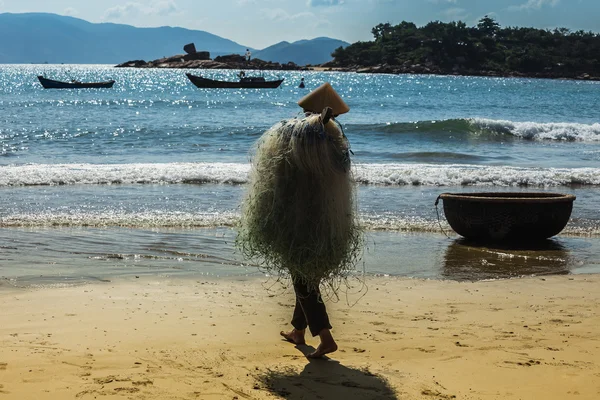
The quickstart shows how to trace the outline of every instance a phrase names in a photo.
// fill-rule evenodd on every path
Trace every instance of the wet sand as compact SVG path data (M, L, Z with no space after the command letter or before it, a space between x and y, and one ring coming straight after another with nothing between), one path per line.
M493 281L461 282L390 278L367 278L368 291L361 297L356 293L327 304L340 350L326 360L309 361L303 356L319 343L308 337L307 346L295 346L280 339L278 332L289 327L293 302L293 293L263 279L236 280L232 279L208 280L153 278L128 279L67 288L19 289L0 285L0 399L134 398L145 399L404 399L600 399L600 275L567 275Z

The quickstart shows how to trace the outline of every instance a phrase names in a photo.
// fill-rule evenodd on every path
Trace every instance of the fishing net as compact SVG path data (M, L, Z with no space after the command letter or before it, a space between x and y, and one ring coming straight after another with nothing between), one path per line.
M246 258L257 261L270 272L299 279L310 285L328 284L335 291L338 283L353 271L362 254L363 238L357 219L355 193L349 154L349 143L335 120L330 120L324 124L320 114L311 114L307 116L282 121L265 132L257 143L251 170L249 187L242 205L242 215L236 244Z

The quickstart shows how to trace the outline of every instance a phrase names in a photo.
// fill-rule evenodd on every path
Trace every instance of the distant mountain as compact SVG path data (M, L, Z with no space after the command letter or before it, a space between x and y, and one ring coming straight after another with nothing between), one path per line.
M314 65L320 64L333 60L331 54L336 48L349 46L350 43L335 39L324 37L320 37L310 40L301 40L291 43L284 41L271 46L257 52L252 56L263 60L282 63L293 62L298 65L305 65L309 64Z
M0 21L0 63L45 63L117 64L132 60L152 60L184 53L183 48L185 44L193 42L198 51L209 51L211 58L221 55L244 54L248 47L253 53L253 57L268 61L286 63L291 61L299 65L318 64L331 60L331 51L340 46L347 47L349 43L329 38L318 38L310 40L303 40L292 43L282 42L259 51L207 32L174 27L140 28L128 25L109 23L92 23L77 18L46 13L25 13L19 14L1 13Z
M1 13L0 21L0 63L56 63L115 64L136 59L151 60L183 53L183 45L194 41L197 51L209 51L212 57L228 54L244 54L247 47L227 39L203 31L169 27L147 28L139 28L127 25L108 23L92 23L76 18L45 13L27 13L21 14Z

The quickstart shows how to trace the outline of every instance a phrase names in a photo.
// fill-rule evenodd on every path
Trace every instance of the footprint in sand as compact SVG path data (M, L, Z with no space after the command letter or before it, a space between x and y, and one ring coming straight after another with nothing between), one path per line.
M94 378L94 382L98 384L107 384L113 382L124 382L131 381L131 379L127 377L120 377L113 375L108 375L110 376Z
M131 393L135 393L140 391L140 389L138 388L122 387L119 387L112 389L117 392Z
M0 362L0 370L5 370L7 369L7 365L9 364L2 362Z
M382 333L391 335L395 335L398 333L395 331L390 331L390 330L386 328L385 330L381 330L377 329L376 331Z
M431 348L427 349L426 348L418 347L419 348L415 348L418 350L425 353L432 353L436 352L436 350L435 348Z
M504 363L509 364L513 364L521 366L527 366L527 367L535 365L539 365L542 363L538 360L529 360L525 362L506 361L504 361Z
M147 380L137 381L132 381L132 385L137 386L144 386L153 385L153 381L146 379Z
M426 389L421 392L422 395L427 396L431 396L441 400L444 399L444 400L449 399L456 399L456 395L447 395L440 392L436 390L432 390Z

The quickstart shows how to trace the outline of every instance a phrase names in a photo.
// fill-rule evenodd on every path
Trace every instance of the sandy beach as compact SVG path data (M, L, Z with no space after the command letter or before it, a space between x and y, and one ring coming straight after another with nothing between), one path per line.
M303 355L319 343L310 337L307 346L296 347L280 339L278 332L288 327L293 301L292 292L263 279L239 280L172 280L165 278L143 278L64 288L21 289L1 285L0 338L0 399L91 399L109 396L136 399L437 399L600 399L600 295L598 275L570 275L494 281L462 282L367 277L367 294L343 296L340 301L327 303L340 350L326 360L308 361Z
M65 288L23 289L3 287L0 335L0 399L91 399L106 396L152 399L269 399L273 398L418 399L596 399L600 397L600 342L597 335L600 324L600 277L594 274L466 283L387 278L367 278L368 290L361 299L357 293L328 304L340 350L327 360L308 361L303 355L318 343L310 338L307 346L296 347L279 339L279 330L288 328L293 293L263 280L193 280L141 279Z

